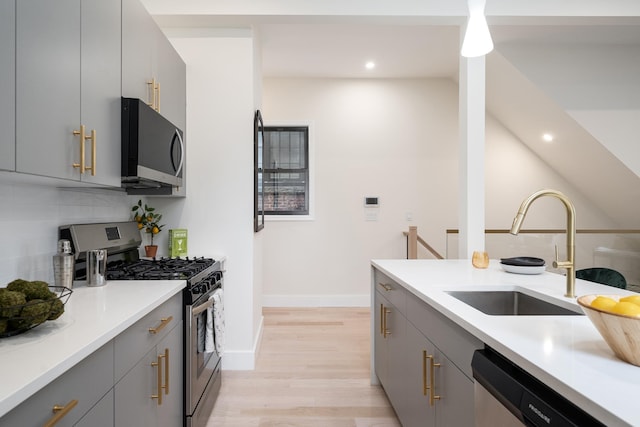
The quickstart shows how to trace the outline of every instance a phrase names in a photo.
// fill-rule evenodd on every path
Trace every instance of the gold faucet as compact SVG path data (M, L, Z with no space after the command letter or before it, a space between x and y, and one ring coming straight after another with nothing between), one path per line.
M513 222L510 233L514 235L518 234L520 230L525 216L532 202L542 196L552 196L558 198L565 205L567 213L567 235L566 239L567 245L567 261L558 261L558 250L556 245L555 252L555 260L553 263L553 268L562 268L566 269L566 297L575 297L575 237L576 233L575 218L575 208L569 199L562 193L555 190L548 189L544 189L531 194L528 198L523 201Z

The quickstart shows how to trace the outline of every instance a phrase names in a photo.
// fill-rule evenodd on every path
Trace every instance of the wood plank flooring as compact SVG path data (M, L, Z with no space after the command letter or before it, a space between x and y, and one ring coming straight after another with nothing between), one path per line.
M400 427L399 423L381 387L370 385L370 313L368 308L265 308L263 336L255 371L223 371L223 382L220 394L206 427L232 426L237 427L277 427L293 426L316 427Z

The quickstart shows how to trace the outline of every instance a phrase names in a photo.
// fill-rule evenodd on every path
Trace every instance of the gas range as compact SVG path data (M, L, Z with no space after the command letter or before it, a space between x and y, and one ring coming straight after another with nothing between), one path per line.
M96 249L107 249L107 268L105 276L107 281L112 280L187 280L187 285L184 292L185 303L189 304L211 291L222 281L222 274L220 262L210 258L201 257L146 259L140 259L138 250L142 242L141 234L135 222L79 224L59 227L59 238L70 240L73 253L76 259L74 277L78 282L86 279L86 251Z
M127 261L119 260L108 263L106 275L107 280L187 280L199 274L216 263L215 259L209 258L186 258L139 259L136 261Z

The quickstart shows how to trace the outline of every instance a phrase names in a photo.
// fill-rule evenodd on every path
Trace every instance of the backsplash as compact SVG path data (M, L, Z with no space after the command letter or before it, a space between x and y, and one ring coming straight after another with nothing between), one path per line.
M2 232L2 239L0 245L0 287L17 278L29 280L44 280L53 285L52 255L55 253L59 226L72 223L123 221L131 219L131 207L138 198L128 196L123 192L99 189L59 188L28 184L0 183L0 228Z

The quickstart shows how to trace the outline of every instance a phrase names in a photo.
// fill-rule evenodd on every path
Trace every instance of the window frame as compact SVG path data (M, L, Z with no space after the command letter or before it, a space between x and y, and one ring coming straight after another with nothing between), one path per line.
M313 133L313 123L306 121L302 122L284 121L282 122L265 122L264 126L265 132L270 128L307 128L307 159L308 181L307 186L308 210L307 214L286 213L276 214L270 214L269 211L265 211L265 221L304 221L315 220L315 205L314 201L315 197L315 151ZM267 171L263 168L264 174Z

